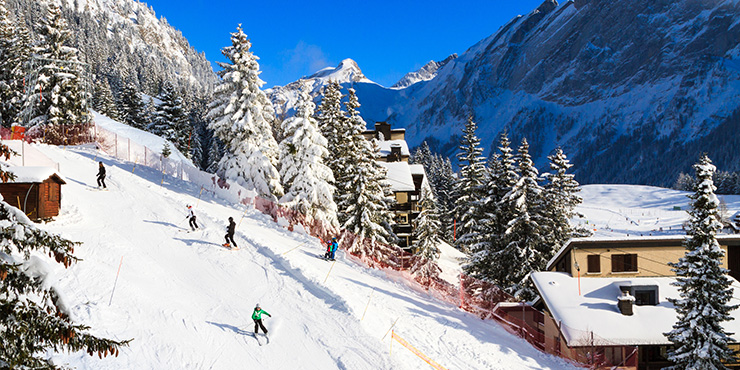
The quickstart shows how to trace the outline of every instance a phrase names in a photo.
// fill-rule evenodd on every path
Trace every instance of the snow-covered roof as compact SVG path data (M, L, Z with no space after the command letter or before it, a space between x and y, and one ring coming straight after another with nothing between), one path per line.
M7 170L16 176L15 180L9 182L18 183L40 183L55 175L64 183L67 181L53 168L49 167L28 167L14 166L7 169Z
M387 176L386 181L391 185L393 192L404 191L414 191L415 189L410 166L407 162L377 162L387 169Z
M561 331L569 346L587 346L592 344L592 332L594 345L657 345L671 344L662 333L670 331L677 318L674 306L666 298L680 298L677 288L670 283L677 281L672 277L626 278L580 278L580 296L578 279L562 272L534 272L531 278L546 304L554 320L562 324ZM633 315L629 316L621 314L617 306L618 297L622 295L619 286L658 286L658 305L633 305ZM723 324L727 331L736 333L740 331L740 313L734 311L730 314L737 318ZM735 289L733 294L736 299L740 299L740 289ZM734 286L738 282L731 278Z
M425 175L425 171L423 165L419 164L411 164L409 165L411 173L414 175Z
M380 149L380 155L384 157L389 155L391 152L391 146L398 145L401 147L401 154L404 156L409 156L410 152L407 144L405 140L386 140L382 141L377 141Z

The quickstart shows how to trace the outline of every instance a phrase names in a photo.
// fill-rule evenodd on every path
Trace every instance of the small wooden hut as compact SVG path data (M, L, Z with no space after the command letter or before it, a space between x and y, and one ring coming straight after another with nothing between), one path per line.
M54 168L48 167L12 167L7 169L16 176L15 180L10 181L6 183L0 183L0 192L5 202L22 210L31 220L38 222L51 219L59 214L59 210L61 206L61 185L66 184L63 178L58 174Z

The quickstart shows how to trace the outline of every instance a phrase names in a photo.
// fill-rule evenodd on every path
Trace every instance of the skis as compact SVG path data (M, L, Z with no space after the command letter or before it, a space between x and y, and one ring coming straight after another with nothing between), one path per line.
M109 189L108 188L92 187L87 187L84 189L91 191L109 191Z
M269 337L265 334L251 333L251 334L257 341L260 346L262 346L266 344L269 344ZM264 341L260 340L260 337L264 337L265 339L264 343L262 342Z
M323 260L328 261L335 261L335 259L330 259L332 258L325 257L325 255L317 255L317 257Z

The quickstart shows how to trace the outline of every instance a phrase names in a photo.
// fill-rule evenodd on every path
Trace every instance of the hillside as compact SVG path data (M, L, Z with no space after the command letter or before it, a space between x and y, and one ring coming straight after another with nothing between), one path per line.
M389 355L390 335L383 337L396 320L395 332L431 358L449 368L526 369L569 369L562 361L542 353L490 321L485 321L402 284L399 277L359 266L340 251L335 266L315 257L323 249L315 238L285 230L266 216L214 197L206 190L199 201L200 184L167 177L161 186L162 172L108 157L89 147L60 148L38 145L38 150L57 161L68 184L63 186L61 215L54 221L40 227L84 244L75 249L82 261L65 271L52 263L53 274L48 281L59 287L75 321L92 326L96 334L121 339L135 339L119 356L100 359L82 353L54 354L54 361L82 368L109 369L227 369L246 368L285 369L416 369L426 366L419 358L397 345ZM251 335L250 313L256 302L274 316L265 320L272 337L270 343L261 347ZM236 238L241 250L231 252L221 247L227 217L232 216L239 222ZM109 192L92 189L97 160L107 165ZM201 229L186 233L185 204L194 205Z
M83 243L75 252L82 260L68 270L49 262L52 274L46 281L57 286L75 321L92 326L96 334L119 339L134 338L131 347L123 349L119 357L95 358L82 353L54 354L54 361L82 368L109 369L232 369L246 366L270 369L419 369L427 365L397 344L390 355L388 330L395 323L394 332L446 368L493 369L568 369L568 364L540 352L491 321L484 321L404 284L401 275L363 268L340 251L335 266L315 257L323 250L318 240L298 232L289 232L265 215L213 196L208 185L166 177L163 183L161 171L109 157L90 147L60 148L34 144L34 148L56 161L68 184L63 186L61 216L39 227ZM594 228L596 237L676 234L686 219L687 193L653 187L620 185L591 185L583 187L584 204L577 209L586 217L578 221ZM272 341L261 347L252 336L251 309L257 302L274 316L265 320ZM242 249L229 252L221 247L227 217L232 216L239 222L236 239ZM445 247L442 263L447 279L455 282L459 253ZM108 169L109 192L93 189L97 161L102 161ZM194 205L200 230L187 232L186 204ZM730 213L740 210L740 196L721 197ZM144 134L128 130L129 138L138 139ZM108 121L104 126L115 131L116 122Z
M77 35L84 35L84 37L74 37L72 41L73 46L80 50L80 60L91 65L91 72L99 78L105 77L117 92L121 84L131 79L145 92L154 95L158 93L162 81L169 81L193 94L209 92L216 82L217 78L204 54L195 50L180 32L171 26L164 17L157 17L154 9L145 3L134 0L58 0L53 2L62 5L63 13L69 24L69 28ZM34 36L36 22L44 16L46 11L43 3L35 0L6 0L9 10L16 19L22 20Z

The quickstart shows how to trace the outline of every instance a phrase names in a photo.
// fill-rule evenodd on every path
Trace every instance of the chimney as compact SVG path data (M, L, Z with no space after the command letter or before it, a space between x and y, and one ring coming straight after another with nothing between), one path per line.
M622 290L622 295L618 297L618 307L620 311L623 315L629 316L633 315L633 308L635 299L631 294L630 296L629 287L620 287L621 292Z
M391 125L386 122L376 122L375 124L376 136L380 141L389 140L391 140Z

